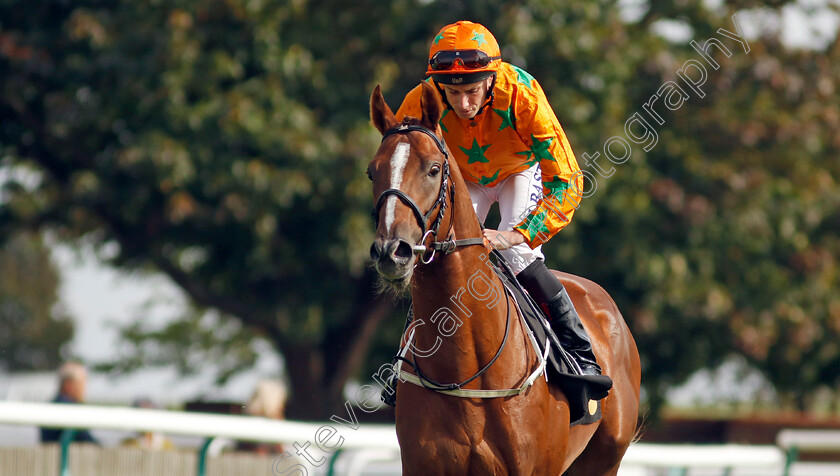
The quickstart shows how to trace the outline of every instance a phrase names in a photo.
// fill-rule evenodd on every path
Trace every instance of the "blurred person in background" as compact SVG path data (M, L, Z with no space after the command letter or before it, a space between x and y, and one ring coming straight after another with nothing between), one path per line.
M88 375L87 370L83 364L76 362L66 362L58 369L59 388L57 396L51 401L54 403L64 403L73 404L84 403ZM41 443L59 442L61 435L64 430L63 428L40 428ZM97 444L101 444L85 429L77 429L72 441L79 442L87 442Z
M285 385L279 380L261 380L257 385L252 396L244 408L245 415L278 420L285 420L285 407L288 395ZM238 442L237 451L249 451L264 455L280 454L284 451L282 445L278 443L244 442Z
M122 446L134 447L147 450L171 450L176 448L175 444L163 434L149 431L141 433L138 437L123 440ZM158 409L157 405L150 399L146 398L140 398L133 403L132 407L146 409Z

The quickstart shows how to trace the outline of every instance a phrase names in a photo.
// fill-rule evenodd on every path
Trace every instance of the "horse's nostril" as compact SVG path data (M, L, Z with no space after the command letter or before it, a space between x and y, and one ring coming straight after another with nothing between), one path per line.
M399 240L399 244L394 251L394 258L402 260L407 260L411 258L413 254L413 249L411 245L407 241L403 240Z
M375 243L371 245L370 250L370 256L373 261L377 261L379 258L381 253L376 245L376 243Z

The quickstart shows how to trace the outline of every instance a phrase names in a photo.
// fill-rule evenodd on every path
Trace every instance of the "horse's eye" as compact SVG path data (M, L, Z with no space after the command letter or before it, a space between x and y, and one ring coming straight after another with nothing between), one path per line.
M437 176L440 172L442 167L438 164L434 164L431 168L429 172L429 177L433 177Z
M370 181L373 181L372 175L369 169L366 172L367 176Z

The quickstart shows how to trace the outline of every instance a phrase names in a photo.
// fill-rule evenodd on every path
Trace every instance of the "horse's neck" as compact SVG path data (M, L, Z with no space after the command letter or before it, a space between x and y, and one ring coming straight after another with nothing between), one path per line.
M507 320L508 304L503 286L495 274L490 263L488 250L482 246L471 245L460 248L450 254L436 256L431 264L418 266L412 288L413 305L416 320L415 349L426 351L435 349L433 355L422 360L431 364L439 363L438 367L445 367L444 373L436 372L437 377L456 379L466 377L462 372L475 371L476 362L485 362L497 351L503 337ZM481 237L481 229L476 219L465 187L460 187L461 199L456 198L455 219L451 229L456 239Z
M481 292L477 285L482 276L495 284L499 283L488 260L490 255L485 247L476 245L457 247L455 252L448 254L438 253L431 263L418 266L412 288L412 296L421 295L423 302L435 301L440 305L452 306L451 296L460 296L463 290L467 290L467 296L463 299L481 297ZM459 240L482 237L482 229L477 219L466 187L458 176L452 185L456 187L455 202L451 206L452 210L442 229L447 230L446 235L436 236L437 240L452 239ZM417 303L415 299L415 310Z

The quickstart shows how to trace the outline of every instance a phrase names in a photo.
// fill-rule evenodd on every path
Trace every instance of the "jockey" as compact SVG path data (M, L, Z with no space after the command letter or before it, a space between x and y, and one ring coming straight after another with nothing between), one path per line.
M583 184L582 174L562 128L538 82L523 69L502 61L499 45L489 30L482 25L466 21L460 21L442 28L431 44L426 75L439 92L447 107L439 123L445 140L464 177L478 218L483 223L492 204L498 201L501 218L498 230L484 229L484 236L511 264L518 280L539 305L548 310L552 328L566 350L575 357L584 375L601 375L588 336L564 286L545 265L540 246L567 225L579 205ZM408 116L421 117L421 86L407 94L397 113L398 120Z

